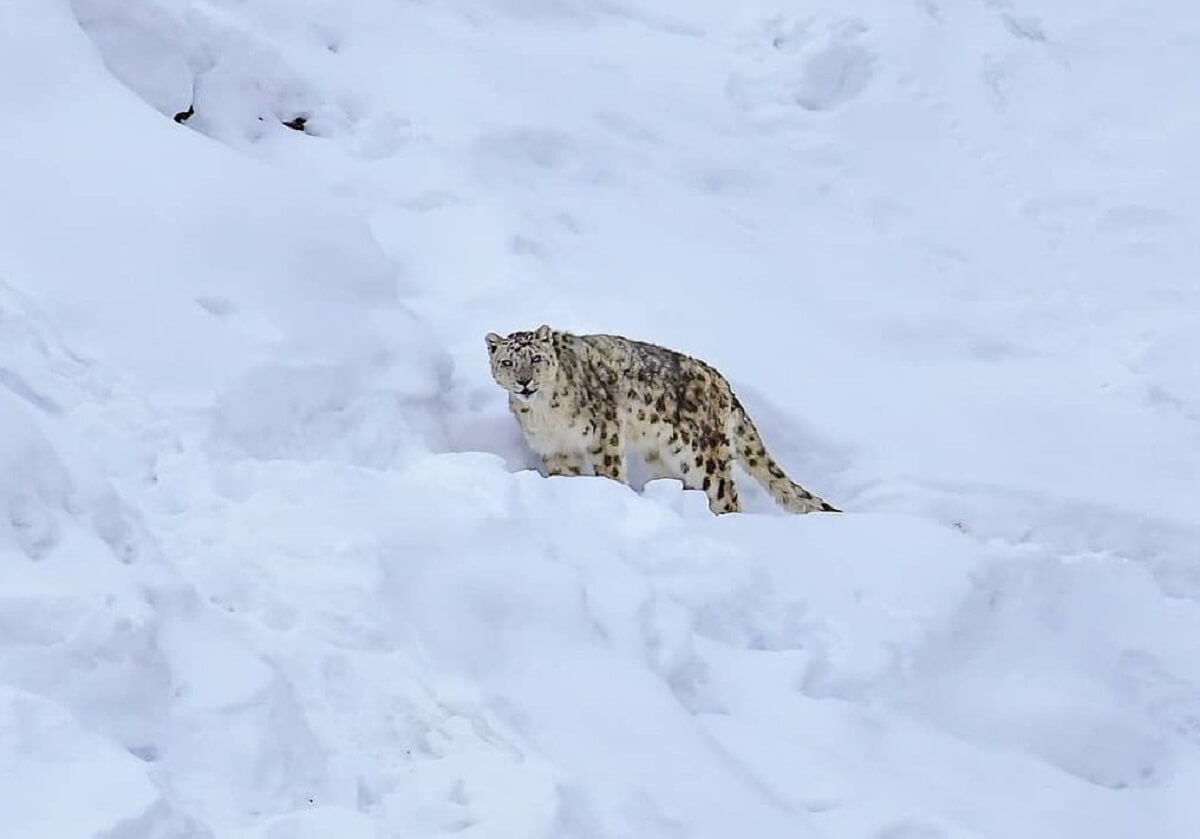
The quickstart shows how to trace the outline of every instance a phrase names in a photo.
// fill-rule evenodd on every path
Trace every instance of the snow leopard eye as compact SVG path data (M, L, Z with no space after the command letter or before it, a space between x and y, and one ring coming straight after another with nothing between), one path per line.
M509 368L513 366L513 361L510 359L503 359L499 362L502 367Z
M543 356L539 354L534 354L531 359L531 362L536 364L540 363L544 360Z

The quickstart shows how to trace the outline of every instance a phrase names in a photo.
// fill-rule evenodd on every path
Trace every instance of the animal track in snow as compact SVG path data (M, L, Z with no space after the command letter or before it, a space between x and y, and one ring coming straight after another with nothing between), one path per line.
M746 50L750 67L730 78L728 93L744 107L751 110L773 106L798 106L806 111L821 112L835 109L850 102L866 89L875 76L877 56L862 40L869 27L857 20L845 18L822 20L816 17L794 20L778 16L767 21L752 37Z

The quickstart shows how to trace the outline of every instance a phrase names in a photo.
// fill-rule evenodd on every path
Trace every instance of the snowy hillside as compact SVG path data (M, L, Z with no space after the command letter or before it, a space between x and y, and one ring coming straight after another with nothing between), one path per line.
M7 0L0 34L0 834L15 839L379 839L456 836L484 839L1067 839L1188 839L1200 834L1200 213L1200 6L1123 0L817 0L811 3L636 0ZM782 464L845 515L785 516L745 480L748 513L714 518L701 495L664 480L633 490L603 479L539 477L488 369L483 336L540 325L630 335L703 357L728 375Z

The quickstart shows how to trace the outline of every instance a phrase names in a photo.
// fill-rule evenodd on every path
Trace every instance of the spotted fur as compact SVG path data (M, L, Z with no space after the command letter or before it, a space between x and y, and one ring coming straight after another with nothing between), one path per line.
M532 450L541 456L550 475L601 475L627 484L626 456L634 453L644 458L653 476L679 479L686 487L706 491L710 509L717 514L740 511L741 506L731 470L735 459L787 510L797 513L838 510L790 479L770 456L755 426L723 376L703 361L656 345L610 335L575 335L543 326L536 330L485 336L494 380L509 393L509 404Z

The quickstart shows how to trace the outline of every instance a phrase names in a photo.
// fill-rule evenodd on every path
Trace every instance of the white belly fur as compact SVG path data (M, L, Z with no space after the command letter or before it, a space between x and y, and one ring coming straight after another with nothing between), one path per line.
M586 454L597 445L595 429L592 423L582 418L573 418L565 412L551 409L548 403L536 401L529 403L516 403L516 408L527 407L528 413L518 414L531 450L540 455L571 453ZM625 419L620 432L627 456L645 459L660 455L663 442L660 436Z

